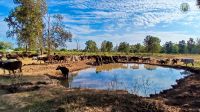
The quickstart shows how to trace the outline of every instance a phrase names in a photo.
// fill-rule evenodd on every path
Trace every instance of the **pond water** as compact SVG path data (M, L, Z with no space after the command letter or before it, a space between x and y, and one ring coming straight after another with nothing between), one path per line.
M93 89L114 90L125 90L132 94L136 94L140 96L148 96L152 94L158 93L164 90L171 88L171 85L175 85L177 79L181 79L190 74L190 73L184 70L175 69L171 68L167 68L156 66L140 64L111 64L107 65L99 66L98 67L86 69L87 70L82 70L75 74L71 75L68 81L61 82L64 86L71 88L88 88Z

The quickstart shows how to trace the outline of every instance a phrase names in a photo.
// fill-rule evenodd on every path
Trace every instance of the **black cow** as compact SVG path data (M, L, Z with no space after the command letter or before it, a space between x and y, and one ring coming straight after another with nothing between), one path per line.
M140 61L140 57L132 56L134 57L130 57L129 60L129 61L138 62Z
M69 71L69 69L65 67L58 66L56 70L60 70L62 72L63 76L63 77L68 79Z
M0 68L4 69L9 71L9 74L11 70L15 76L15 70L19 69L21 73L22 71L22 62L20 61L16 61L8 62L10 61L6 62L2 62L1 60L0 64Z
M177 64L179 60L180 59L172 59L172 65Z
M6 56L7 60L14 59L15 59L19 60L19 56L17 54L13 55L9 54L6 54Z

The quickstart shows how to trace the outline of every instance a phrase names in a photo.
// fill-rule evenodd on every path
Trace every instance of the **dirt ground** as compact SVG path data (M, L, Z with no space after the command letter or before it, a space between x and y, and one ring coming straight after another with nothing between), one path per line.
M49 64L41 63L27 58L23 60L22 61L24 65L22 68L23 74L25 76L40 76L45 74L54 75L52 76L57 76L61 75L61 72L56 70L57 67L60 66L64 66L68 68L69 68L70 72L76 71L91 67L91 63L93 62L89 61L83 61L75 62L61 63L57 63ZM4 74L2 69L1 71L0 69L0 74ZM8 74L7 70L6 73L7 74Z
M31 84L27 86L27 84L21 85L26 89L30 87L34 89L27 91L21 91L20 89L11 93L0 89L0 111L5 112L63 112L72 112L111 112L115 111L120 112L178 112L186 111L191 112L200 112L200 74L200 69L195 69L196 73L193 74L183 79L177 81L178 84L172 87L172 89L166 90L157 95L153 95L149 98L144 98L129 94L125 91L106 91L83 89L68 89L62 86L58 80L53 79L43 74L50 74L48 75L59 77L61 73L59 71L55 71L58 65L65 66L69 68L71 72L87 68L92 67L91 61L87 61L73 62L57 64L41 64L38 62L33 61L29 59L25 59L23 63L25 64L22 69L23 69L23 82L31 82ZM5 87L1 85L6 85L10 86L13 84L13 80L10 80L8 75L2 74L4 75L0 75L0 87ZM14 83L18 83L22 83L21 80L14 79ZM194 70L190 67L184 67L177 65L181 68ZM34 87L38 87L35 90Z

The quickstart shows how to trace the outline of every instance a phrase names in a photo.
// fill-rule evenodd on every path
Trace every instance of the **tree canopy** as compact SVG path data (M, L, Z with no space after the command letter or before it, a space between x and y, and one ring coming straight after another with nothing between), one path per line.
M151 36L150 35L146 36L146 38L144 40L144 45L146 49L147 52L150 53L156 53L160 52L161 47L160 44L161 40L157 37Z
M97 52L98 50L96 42L91 40L89 40L85 43L86 45L85 51L90 52Z
M130 49L130 47L129 43L125 42L121 42L119 45L118 50L118 52L122 52L129 53Z
M9 29L7 32L7 37L16 37L19 46L25 46L28 50L36 49L36 46L42 47L43 41L42 43L44 25L43 18L46 13L46 4L45 0L14 0L14 3L18 6L12 10L9 15L9 16L5 18L5 20L7 23L9 27Z
M104 52L111 52L113 49L113 43L109 41L106 41L106 40L102 42L101 47L101 51Z

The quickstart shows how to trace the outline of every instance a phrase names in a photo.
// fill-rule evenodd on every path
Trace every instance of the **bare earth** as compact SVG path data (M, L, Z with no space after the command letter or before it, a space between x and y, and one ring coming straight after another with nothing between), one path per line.
M61 77L60 72L55 70L57 66L61 65L69 68L71 72L91 67L92 62L88 61L72 62L60 64L40 64L27 59L25 64L23 68L23 77L30 77L26 81L33 83L23 88L33 87L37 87L39 88L28 91L20 91L12 93L5 92L5 91L0 89L0 112L28 112L26 111L35 112L62 112L66 111L83 112L110 112L114 111L123 112L178 112L186 111L193 112L200 112L200 74L196 73L178 81L178 85L175 85L173 89L167 90L158 95L155 95L150 98L144 98L129 94L125 91L107 91L79 89L68 89L62 86L58 80L52 79L43 74L48 74L52 76ZM0 84L9 85L14 83L7 78L8 75L0 75L1 79L5 78L7 80L0 80ZM19 83L18 79L14 80ZM33 66L32 63L36 63ZM41 84L39 83L44 82Z

